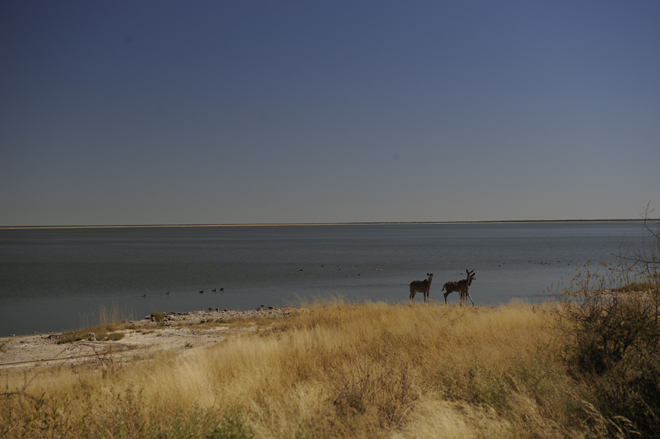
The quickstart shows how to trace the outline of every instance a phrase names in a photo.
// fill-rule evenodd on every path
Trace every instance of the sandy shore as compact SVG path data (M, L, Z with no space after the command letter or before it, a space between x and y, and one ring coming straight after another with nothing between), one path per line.
M31 335L0 338L0 371L10 369L22 369L66 363L74 365L87 363L92 364L107 361L125 361L158 353L173 351L180 355L186 355L194 349L221 342L231 336L256 331L257 326L253 324L236 327L228 322L243 317L284 318L297 308L263 308L247 311L199 311L169 315L166 321L159 323L148 317L128 323L132 328L118 331L125 334L123 339L116 341L95 341L91 335L85 340L69 343L57 344L64 333L35 334ZM213 325L198 326L207 322L213 322Z

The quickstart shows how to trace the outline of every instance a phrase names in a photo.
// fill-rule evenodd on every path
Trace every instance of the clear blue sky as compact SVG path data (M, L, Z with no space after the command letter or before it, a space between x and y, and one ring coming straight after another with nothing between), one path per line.
M0 226L128 224L593 219L636 218L647 201L660 208L660 3L656 1L330 1L43 1L5 0L0 3Z

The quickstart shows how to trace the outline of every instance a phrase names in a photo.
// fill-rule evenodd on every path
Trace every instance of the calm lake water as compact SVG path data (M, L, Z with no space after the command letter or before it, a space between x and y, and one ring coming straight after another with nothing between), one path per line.
M156 311L191 311L206 308L252 309L261 306L298 305L301 301L340 295L350 300L404 302L408 300L410 282L434 272L431 300L443 301L441 289L445 282L464 278L466 269L475 270L477 279L472 284L470 294L477 305L498 305L519 297L532 302L542 301L539 295L587 261L610 262L620 243L637 239L642 233L641 222L581 222L565 223L362 225L60 229L0 230L0 336L75 329L91 321L100 307L117 308L136 319ZM458 302L458 293L449 296L450 303ZM423 301L419 293L415 301Z

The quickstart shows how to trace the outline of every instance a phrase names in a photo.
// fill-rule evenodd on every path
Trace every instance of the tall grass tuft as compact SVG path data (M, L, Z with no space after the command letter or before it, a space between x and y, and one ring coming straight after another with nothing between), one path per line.
M109 308L104 305L99 305L98 309L86 314L80 316L80 329L99 327L106 327L108 331L113 330L124 321L135 319L133 313L130 309L121 308L116 304L113 303L111 307Z
M81 316L81 329L65 332L58 341L58 345L83 340L89 338L89 334L93 333L95 339L100 341L105 340L117 341L123 338L125 334L114 332L127 326L125 322L133 319L133 314L129 311L120 309L115 303L109 310L103 304L94 312L87 314Z

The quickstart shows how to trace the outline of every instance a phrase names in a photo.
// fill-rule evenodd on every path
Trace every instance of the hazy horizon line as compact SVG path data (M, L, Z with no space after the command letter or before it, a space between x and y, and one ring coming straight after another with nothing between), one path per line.
M220 223L196 224L139 224L117 225L54 225L32 226L0 226L0 230L33 229L81 229L104 228L162 228L209 227L252 227L285 226L313 226L336 225L413 225L418 224L422 225L443 224L496 224L519 223L561 223L584 222L638 222L649 221L653 222L660 221L660 219L642 218L638 219L572 219L550 220L485 220L463 221L378 221L334 222L298 223L230 223L224 224Z

